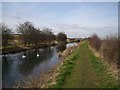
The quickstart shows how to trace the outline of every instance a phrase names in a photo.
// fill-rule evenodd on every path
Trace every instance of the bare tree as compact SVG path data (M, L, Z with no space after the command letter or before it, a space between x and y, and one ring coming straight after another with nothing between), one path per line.
M66 42L67 36L65 33L61 32L57 34L56 38L58 42Z
M34 44L36 46L40 43L42 42L41 31L40 30L33 27L33 28L30 29L30 38L29 38L32 44Z
M5 48L10 45L11 41L13 40L13 33L11 29L10 28L9 29L7 25L3 24L0 25L0 29L2 32L2 46Z
M17 27L17 32L18 32L20 36L22 41L23 41L25 47L28 43L30 46L30 41L31 43L30 38L31 37L30 34L31 36L30 32L33 28L34 30L34 27L32 23L27 21L21 24L21 22Z
M45 36L44 40L50 44L51 44L51 42L55 40L55 36L53 32L52 33L52 29L47 28L43 30L43 32Z
M28 22L24 22L23 24L19 24L17 28L18 33L19 33L24 44L26 47L26 44L32 44L33 46L33 44L37 46L39 44L44 43L42 42L46 43L49 43L50 45L53 40L54 42L55 36L52 31L52 29L46 28L42 31L39 29L34 27L32 23Z

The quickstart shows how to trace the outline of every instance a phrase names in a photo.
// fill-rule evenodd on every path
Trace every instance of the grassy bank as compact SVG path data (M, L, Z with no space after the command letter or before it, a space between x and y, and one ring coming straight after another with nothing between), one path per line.
M36 46L22 46L24 45L20 46L21 45L17 46L12 46L8 48L2 48L2 54L4 54L13 53L11 54L16 53L28 50L29 49L43 48L52 46L57 45L55 43L53 44L43 44Z
M70 75L72 70L75 63L75 59L76 60L78 56L78 51L80 51L76 49L75 51L76 52L72 54L65 60L66 61L62 63L64 64L60 67L60 72L58 77L57 78L56 83L54 87L56 88L60 88L63 84L67 76L68 77Z
M68 57L61 67L60 66L59 74L56 80L56 84L53 86L56 88L116 88L118 87L118 83L117 80L115 80L110 74L109 75L107 71L107 67L101 63L101 61L96 57L94 55L90 49L89 50L88 44L87 42L83 42L79 47L72 55Z
M100 59L94 56L92 52L90 50L90 56L91 60L90 58L92 66L95 68L95 70L94 68L96 75L97 73L98 83L99 81L98 86L98 87L107 88L114 88L118 87L118 84L117 79L116 81L113 77L107 70L108 67L107 66L102 64Z
M16 53L24 51L31 49L43 48L53 46L60 44L65 44L70 43L72 42L60 42L56 43L50 43L52 44L48 43L44 43L36 46L34 45L27 46L29 45L25 46L23 44L17 43L15 43L17 44L13 46L9 46L5 48L1 47L0 51L1 50L2 50L2 54L4 54L13 53L11 54Z

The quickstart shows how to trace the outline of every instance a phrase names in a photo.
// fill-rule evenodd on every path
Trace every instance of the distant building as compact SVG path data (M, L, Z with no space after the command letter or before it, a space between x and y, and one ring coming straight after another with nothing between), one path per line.
M70 42L80 42L82 38L67 38L67 41Z

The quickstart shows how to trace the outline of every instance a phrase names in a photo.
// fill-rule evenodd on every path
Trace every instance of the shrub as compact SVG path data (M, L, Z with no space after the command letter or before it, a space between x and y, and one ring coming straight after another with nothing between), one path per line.
M89 42L89 43L91 46L93 48L97 51L99 51L101 47L102 43L99 37L95 34L94 34L90 37Z
M119 49L118 44L118 37L115 35L109 35L111 36L107 36L105 40L104 40L101 48L101 52L103 59L109 63L109 65L115 64L118 65L118 53Z

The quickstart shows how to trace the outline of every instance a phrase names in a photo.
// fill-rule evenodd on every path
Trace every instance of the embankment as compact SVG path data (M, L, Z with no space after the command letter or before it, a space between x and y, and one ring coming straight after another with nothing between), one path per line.
M83 42L76 50L76 51L67 58L60 67L58 71L58 74L53 85L52 86L52 87L57 88L118 88L118 81L110 74L109 73L107 70L108 69L107 66L106 66L102 63L100 59L95 56L94 56L93 52L89 49L88 44L88 42Z
M36 46L16 46L4 49L3 47L2 51L2 55L3 54L13 53L11 54L16 53L24 51L31 49L43 48L53 46L58 44L53 43L55 44L43 44Z

